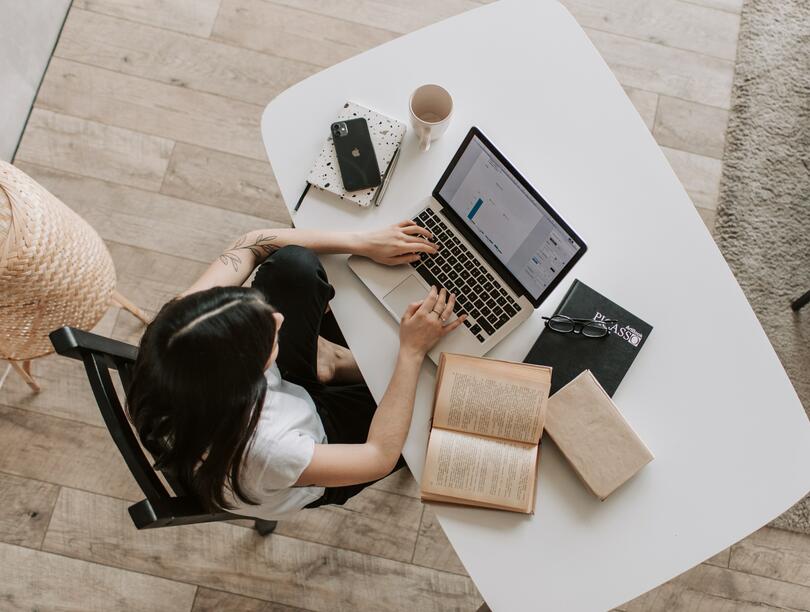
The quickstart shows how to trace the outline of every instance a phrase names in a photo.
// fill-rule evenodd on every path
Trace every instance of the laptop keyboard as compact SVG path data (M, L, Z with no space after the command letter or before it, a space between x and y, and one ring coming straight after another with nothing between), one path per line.
M501 283L484 268L473 253L455 234L439 216L430 209L426 209L413 219L415 223L431 231L433 240L440 248L435 256L420 252L420 260L411 264L427 283L455 293L457 302L455 313L459 316L464 313L469 314L464 323L480 342L484 342L520 311L517 302L511 298Z

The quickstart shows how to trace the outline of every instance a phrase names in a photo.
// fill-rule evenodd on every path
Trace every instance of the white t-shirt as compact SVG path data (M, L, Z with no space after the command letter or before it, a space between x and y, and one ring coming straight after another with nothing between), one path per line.
M328 443L322 423L312 399L303 387L283 380L275 362L265 373L268 382L268 386L263 408L252 441L245 455L240 481L246 494L260 504L256 505L247 504L237 499L229 492L227 496L238 507L230 511L237 514L272 520L289 516L323 495L324 487L297 487L293 486L312 459L315 445Z

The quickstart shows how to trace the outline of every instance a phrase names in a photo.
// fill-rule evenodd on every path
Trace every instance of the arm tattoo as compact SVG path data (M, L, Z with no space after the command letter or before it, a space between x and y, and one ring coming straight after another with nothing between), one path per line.
M276 235L264 235L260 234L250 243L247 242L247 237L243 236L237 240L231 248L219 255L219 259L224 266L232 266L234 270L238 272L242 259L237 251L244 250L249 250L258 262L263 260L280 248L274 241L279 237Z

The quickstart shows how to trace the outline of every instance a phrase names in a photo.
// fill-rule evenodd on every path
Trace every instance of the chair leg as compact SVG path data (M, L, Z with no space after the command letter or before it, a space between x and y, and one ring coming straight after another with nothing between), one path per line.
M41 389L31 373L31 360L26 360L21 363L16 361L10 361L11 368L18 373L21 377L35 393L39 393Z
M791 303L791 307L794 312L799 310L810 302L810 291L808 291L800 297L795 300Z
M0 389L2 389L2 387L9 374L12 370L12 367L10 363L7 363L5 369L1 375L0 373Z
M146 313L125 297L116 290L112 292L111 301L115 304L128 311L143 322L144 324L148 324L150 321Z
M275 529L277 525L277 521L264 520L260 519L256 519L254 525L258 533L262 536L267 536L272 533Z

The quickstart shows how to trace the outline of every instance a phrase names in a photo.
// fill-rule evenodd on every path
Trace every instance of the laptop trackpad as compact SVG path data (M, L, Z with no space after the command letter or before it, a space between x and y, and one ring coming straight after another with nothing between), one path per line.
M414 302L420 301L426 297L427 290L412 273L383 298L384 302L393 310L397 317L401 318L410 304Z

